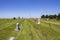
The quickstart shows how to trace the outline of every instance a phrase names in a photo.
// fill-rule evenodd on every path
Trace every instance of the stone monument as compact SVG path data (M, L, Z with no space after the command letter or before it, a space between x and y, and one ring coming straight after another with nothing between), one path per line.
M40 24L40 19L38 19L38 24Z
M20 30L20 26L19 23L16 23L16 31L19 31Z

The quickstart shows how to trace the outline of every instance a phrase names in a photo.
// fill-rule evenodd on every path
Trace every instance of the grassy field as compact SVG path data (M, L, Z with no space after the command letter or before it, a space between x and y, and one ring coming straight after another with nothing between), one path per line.
M21 19L15 19L17 20L9 19L0 19L0 40L9 40L9 38L13 36L14 37L16 38L13 40L60 40L60 21L55 21L51 20L47 21L45 20L41 20L41 24L36 24L35 20L29 19L23 19L25 20ZM16 32L15 30L17 21L18 22L21 24L22 24L22 26L19 32Z

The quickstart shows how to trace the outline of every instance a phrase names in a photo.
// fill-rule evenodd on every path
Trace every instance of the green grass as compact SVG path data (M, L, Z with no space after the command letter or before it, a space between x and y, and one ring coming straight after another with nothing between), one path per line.
M33 20L29 19L23 19L25 20L21 19L12 20L14 19L0 19L0 40L9 40L10 37L13 36L16 38L13 40L60 40L60 21L55 21L51 20L47 21L45 20L41 20L41 24L36 24L35 20L37 19L31 19ZM22 26L19 32L16 32L15 30L16 26L15 28L17 22L20 22L18 23L22 24ZM49 25L49 23L50 23L50 24Z
M45 20L41 20L41 24L40 25L35 24L35 22L32 21L32 22L30 20L31 24L33 24L34 28L38 30L40 30L40 34L42 34L44 36L44 39L46 39L46 40L60 40L60 24L59 25L58 24L55 24L56 22L55 22L54 23L52 22L52 23L50 23L50 27L48 21L45 21ZM49 22L51 22L50 20ZM33 23L32 22L33 22Z

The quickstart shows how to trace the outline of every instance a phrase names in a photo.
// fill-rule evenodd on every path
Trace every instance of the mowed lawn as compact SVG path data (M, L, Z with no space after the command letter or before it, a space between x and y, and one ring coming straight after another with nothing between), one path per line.
M17 20L9 19L0 19L0 40L9 40L10 37L15 37L15 39L13 40L60 40L60 21L54 21L48 20L50 21L42 20L41 19L41 24L37 24L34 20L26 19L22 20L24 19L15 19ZM20 31L17 32L15 31L16 25L17 22L21 24L22 24Z

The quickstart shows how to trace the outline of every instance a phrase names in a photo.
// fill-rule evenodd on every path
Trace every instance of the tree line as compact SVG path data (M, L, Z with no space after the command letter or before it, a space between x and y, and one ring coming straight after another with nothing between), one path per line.
M42 15L41 18L45 18L54 19L60 20L60 14L59 12L57 16L56 14L54 15Z

